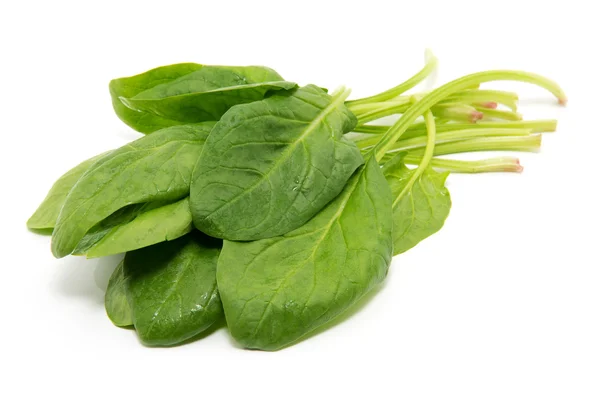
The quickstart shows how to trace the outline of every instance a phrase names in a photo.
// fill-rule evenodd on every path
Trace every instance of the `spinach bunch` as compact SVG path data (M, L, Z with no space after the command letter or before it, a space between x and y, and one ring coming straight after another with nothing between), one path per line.
M556 130L555 120L523 121L517 110L517 94L480 88L480 84L498 80L513 80L536 84L552 92L563 105L567 97L554 82L533 73L503 70L477 73L460 78L429 92L406 94L435 70L438 61L428 52L426 67L404 82L379 94L349 101L350 90L343 87L331 93L315 85L299 87L268 68L178 64L156 68L136 76L109 82L114 111L125 123L146 135L124 146L84 161L58 179L26 225L31 229L52 234L51 246L54 256L83 255L89 258L126 253L109 281L105 302L107 315L116 326L135 328L142 343L152 346L178 345L225 321L233 337L245 348L275 350L292 344L348 309L386 277L393 256L407 251L442 228L451 208L451 197L444 183L450 173L519 172L523 169L515 157L502 157L470 161L447 158L443 155L475 151L535 151L540 145L540 133ZM375 120L396 114L397 121L390 125L370 124Z

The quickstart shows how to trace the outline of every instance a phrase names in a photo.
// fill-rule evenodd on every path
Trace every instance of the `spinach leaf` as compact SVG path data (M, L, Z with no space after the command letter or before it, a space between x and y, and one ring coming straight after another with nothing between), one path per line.
M451 203L450 195L445 186L445 181L449 173L439 173L428 166L407 190L404 190L414 174L416 170L407 168L402 161L404 154L396 156L384 165L384 172L391 189L394 198L393 207L393 225L394 255L400 254L414 247L421 241L440 230L449 214Z
M134 250L164 241L172 240L188 233L192 230L192 221L188 197L173 203L153 202L142 204L135 204L124 208L111 215L92 228L79 243L73 254L78 255L85 255L89 258L101 257Z
M130 306L127 300L126 287L126 281L123 269L123 261L121 261L114 271L109 280L105 296L105 307L107 315L115 326L124 327L133 325L133 321Z
M230 240L253 240L281 235L302 225L339 194L352 174L364 161L358 148L342 135L354 127L357 118L342 104L349 91L342 91L333 98L317 86L309 85L286 95L274 95L264 100L232 107L215 126L208 139L194 171L190 194L190 203L195 226L208 235Z
M84 255L89 252L89 250L102 240L106 235L114 229L127 224L135 220L137 216L147 210L148 207L156 204L160 205L162 202L149 202L151 203L135 204L129 205L116 211L92 227L79 242L77 246L72 253L72 255Z
M130 205L158 201L173 201L181 199L188 195L193 166L201 152L204 142L214 123L209 122L195 125L170 127L139 139L114 151L100 159L91 170L85 173L69 193L57 221L52 238L52 252L58 259L73 252L84 236L97 224L119 210Z
M217 280L228 326L233 337L246 347L268 350L275 350L290 344L310 331L339 315L385 278L391 259L392 250L391 193L384 177L375 160L372 156L350 179L342 193L306 224L283 236L250 242L237 242L225 241L217 268Z
M133 77L114 80L109 84L114 108L121 119L133 128L142 132L149 132L168 126L206 121L217 121L231 106L263 99L267 91L288 90L296 87L295 83L287 82L272 69L259 66L236 67L230 66L213 66L193 64L176 64L155 69Z
M57 218L69 192L84 173L99 159L109 152L106 152L85 161L73 168L59 178L53 185L43 201L27 222L27 228L37 230L52 229L55 227Z
M222 317L223 313L216 282L216 266L221 246L221 242L196 233L192 233L176 240L155 245L135 251L129 252L125 255L124 270L128 299L131 306L134 325L140 338L145 344L155 346L164 346L176 344L192 337L205 330Z
M187 197L176 202L141 212L134 220L111 228L100 240L87 250L86 255L89 258L101 257L134 250L155 244L164 241L174 240L192 231L192 219L189 207L189 198Z
M193 63L182 63L180 64L162 66L134 76L116 79L112 80L109 85L109 89L111 96L113 107L117 115L123 122L139 132L148 133L164 128L181 124L173 120L167 119L148 112L133 110L128 107L122 102L120 98L130 98L155 86L173 81L179 78L202 68L202 65Z

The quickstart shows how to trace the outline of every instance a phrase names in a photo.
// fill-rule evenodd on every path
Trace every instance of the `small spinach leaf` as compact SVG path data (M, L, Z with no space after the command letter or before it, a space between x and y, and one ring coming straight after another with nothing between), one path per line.
M69 192L76 183L87 170L99 159L109 152L106 152L82 162L78 165L70 170L59 178L53 185L43 201L27 222L27 228L37 230L52 229L55 227L57 218Z
M133 321L130 306L127 300L126 287L126 281L123 269L123 261L121 261L114 271L109 280L105 296L105 307L107 315L115 326L124 327L133 325Z
M450 195L445 186L445 182L448 172L441 173L437 172L430 167L426 168L419 178L415 181L409 191L404 196L399 196L412 176L414 172L404 165L385 175L392 191L392 195L395 199L393 206L393 221L394 255L400 254L414 247L421 241L440 230L449 214L451 203Z
M125 257L124 266L128 298L131 306L134 325L140 338L145 344L155 346L165 346L180 343L207 329L224 315L222 309L216 282L216 266L221 247L221 242L196 233L192 233L173 241L162 243L127 253Z
M130 98L157 85L169 82L200 69L203 65L192 63L183 63L179 64L162 66L134 76L116 79L112 80L109 85L109 89L111 96L113 107L117 115L123 122L139 132L148 133L164 128L176 125L183 124L156 115L151 113L133 110L128 107L121 101L120 97Z
M352 174L364 161L358 148L342 135L354 127L357 118L342 104L349 91L343 91L333 98L317 87L309 85L286 95L274 95L264 100L232 107L215 126L209 137L193 174L190 196L191 208L195 226L208 235L230 240L253 240L281 235L302 225L339 194Z
M384 177L375 160L372 156L366 164L353 175L340 195L303 226L283 236L251 242L237 242L225 241L217 269L217 280L229 329L234 338L246 347L268 350L276 350L290 344L317 327L329 321L344 311L385 278L391 259L392 250L391 193Z
M84 174L68 195L57 221L52 238L52 252L58 258L71 254L91 228L117 211L133 204L139 204L156 201L175 201L188 196L192 170L202 149L205 140L214 123L208 122L194 125L170 127L139 139L112 152L98 161L93 168Z
M177 64L155 69L137 76L114 80L110 85L114 108L121 119L134 128L142 132L149 132L168 126L206 121L217 121L231 106L263 99L267 92L275 90L288 90L296 87L295 83L287 82L272 69L259 66L236 67L230 66L215 66L192 64Z
M117 254L138 249L164 241L171 241L188 233L193 229L188 197L173 203L164 204L160 202L126 207L129 213L116 218L112 215L93 228L81 241L73 254L77 255L84 254L89 258L93 258Z

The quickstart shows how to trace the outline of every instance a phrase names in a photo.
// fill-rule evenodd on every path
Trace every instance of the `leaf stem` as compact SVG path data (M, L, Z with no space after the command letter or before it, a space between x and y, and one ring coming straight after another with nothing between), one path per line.
M432 111L435 116L438 117L455 121L468 122L474 123L484 117L484 114L473 107L469 105L465 104L457 103L449 103L447 104L440 104L432 107Z
M535 84L546 89L555 95L561 104L566 104L566 95L558 85L552 81L542 76L536 74L519 71L502 70L481 72L465 76L450 82L432 91L409 108L399 120L395 123L374 148L376 158L379 162L391 145L396 142L417 118L440 101L457 92L467 89L473 85L492 81L503 80L512 80Z
M347 101L346 103L350 110L354 112L354 107L361 104L386 101L396 97L413 88L421 82L435 70L438 63L437 59L430 50L426 50L425 57L426 55L426 64L419 72L404 82L390 89L375 95L355 100Z
M541 144L541 135L537 134L523 137L520 136L492 137L468 139L464 140L436 145L434 153L435 156L450 154L479 151L523 151L534 152L538 150ZM409 154L414 155L425 156L424 149L409 150Z
M436 145L449 142L476 138L513 136L528 136L532 133L530 129L519 129L505 128L503 129L493 128L487 129L468 129L452 131L436 134ZM394 144L389 151L403 151L423 147L427 144L428 135L427 137L417 137L409 139L403 139ZM361 144L357 145L362 149Z
M486 108L479 106L475 106L475 109L483 114L483 119L497 119L511 121L518 121L522 120L523 116L519 113L515 111L510 111L495 109Z
M516 111L516 103L518 100L518 95L514 93L505 91L495 90L467 90L451 95L448 99L441 102L441 103L452 102L458 102L475 104L480 103L496 102L505 106L514 111Z
M532 120L513 122L491 121L481 121L475 124L471 123L448 123L442 124L436 123L436 132L443 132L463 129L486 128L524 128L531 129L533 133L544 132L555 132L557 125L557 121L552 119L546 120ZM391 126L373 125L364 125L355 128L353 131L368 134L383 134L387 132ZM406 134L411 136L426 135L426 129L423 122L418 122L413 124L407 129Z
M425 114L425 121L427 129L427 141L421 161L408 182L394 200L393 207L395 207L399 200L401 200L407 192L411 189L413 185L418 179L429 165L434 153L436 138L436 129L435 120L431 111L429 109Z
M431 166L437 169L447 171L454 173L476 173L499 172L522 172L523 168L520 164L519 159L514 157L496 157L488 159L471 161L467 160L460 160L433 158L430 163ZM407 155L404 159L405 164L418 165L421 161L421 157L413 155Z

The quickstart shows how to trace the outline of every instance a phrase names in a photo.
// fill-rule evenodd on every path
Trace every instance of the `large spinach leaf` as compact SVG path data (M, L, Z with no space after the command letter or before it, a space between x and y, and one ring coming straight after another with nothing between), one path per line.
M193 166L201 152L207 136L214 123L207 122L195 125L170 127L139 139L114 151L100 159L93 168L87 171L69 193L57 221L52 238L52 252L58 259L73 252L82 239L92 227L122 208L132 205L156 201L175 201L188 195Z
M123 261L121 261L114 271L109 280L105 296L105 307L107 315L112 322L117 326L124 327L133 325L133 320L130 306L127 297L126 281L123 269Z
M349 91L342 91L333 98L316 86L309 85L287 95L275 95L263 100L231 108L215 126L206 142L205 148L194 171L190 197L191 208L195 227L212 236L230 240L253 240L281 235L304 224L339 193L352 174L364 161L356 145L342 136L354 127L356 119L342 102Z
M340 195L305 225L283 236L251 242L237 242L225 241L217 270L217 280L229 329L234 338L246 347L273 350L286 346L344 311L385 278L391 259L392 249L391 192L375 159L371 157L364 166L353 175Z
M421 241L440 230L449 214L451 203L450 194L445 186L445 182L448 172L440 173L435 171L431 167L427 167L419 177L407 188L415 172L404 165L402 159L405 155L401 154L396 156L384 165L384 172L391 189L393 198L393 225L394 255L400 254L412 248Z
M89 258L101 257L135 250L164 241L172 240L186 234L192 230L192 221L188 197L173 203L153 202L128 206L116 212L92 228L79 243L73 254L78 255L85 255Z
M122 120L136 130L143 132L151 132L164 127L188 123L194 123L211 120L216 122L233 105L250 102L264 98L267 92L275 90L288 90L296 87L295 83L287 82L272 69L260 66L235 67L231 66L213 66L194 64L176 64L155 69L136 76L114 80L109 84L115 111Z
M37 230L52 229L55 227L57 218L69 192L76 183L87 170L99 159L109 152L106 152L82 162L78 165L70 170L59 178L53 185L43 201L27 222L27 228Z
M176 240L155 245L125 254L124 273L128 298L132 311L133 323L141 340L147 345L162 346L177 344L190 338L207 329L224 315L216 284L216 266L221 246L221 242L196 233L192 233Z

